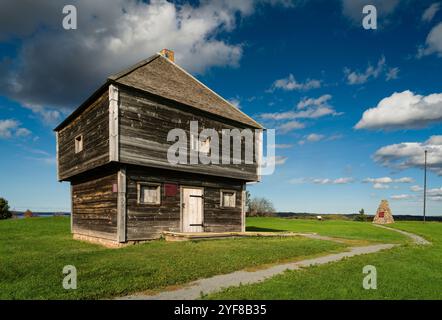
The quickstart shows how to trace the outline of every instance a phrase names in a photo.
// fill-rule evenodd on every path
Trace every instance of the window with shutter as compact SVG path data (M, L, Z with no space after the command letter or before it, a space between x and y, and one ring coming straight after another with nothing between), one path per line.
M231 208L236 207L236 192L234 191L223 191L225 190L221 191L221 206L224 207Z
M161 192L160 185L145 184L139 183L138 186L138 203L143 204L160 204Z

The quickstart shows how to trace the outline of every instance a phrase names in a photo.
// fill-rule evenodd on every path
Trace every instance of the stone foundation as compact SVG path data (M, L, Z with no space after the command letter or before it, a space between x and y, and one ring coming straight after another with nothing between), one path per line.
M124 243L120 243L112 240L95 237L89 235L85 235L76 233L73 234L73 239L101 245L107 248L114 248L112 249L120 248L133 245L135 244L147 242L145 241L129 241Z

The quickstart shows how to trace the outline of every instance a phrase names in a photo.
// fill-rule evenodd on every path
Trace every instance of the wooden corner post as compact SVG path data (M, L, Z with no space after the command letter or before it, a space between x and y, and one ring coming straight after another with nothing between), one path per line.
M118 88L114 85L110 85L109 88L109 161L119 161L119 102L119 92Z
M245 182L242 189L241 200L241 232L245 232L246 230L246 217L245 202L246 192L245 187L246 189L246 185Z
M126 242L126 211L127 206L126 205L126 168L122 167L118 172L118 179L117 183L118 183L117 212L117 238L118 242L122 243Z

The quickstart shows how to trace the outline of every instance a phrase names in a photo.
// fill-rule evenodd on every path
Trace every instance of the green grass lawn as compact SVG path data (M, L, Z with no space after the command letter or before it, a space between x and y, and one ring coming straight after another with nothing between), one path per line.
M418 246L409 244L383 252L368 255L353 257L344 261L313 267L298 271L289 271L261 283L233 288L209 296L208 299L442 299L442 223L400 222L390 226L423 236L434 244L427 246ZM262 228L266 227L278 229L316 231L323 234L338 233L344 236L359 237L354 233L357 224L340 221L327 221L323 224L316 227L314 222L305 220L259 219L249 220L251 226ZM362 270L365 265L374 265L377 269L377 290L365 290L362 286L363 275ZM352 231L346 231L345 225L351 225ZM383 235L383 240L389 239L388 235ZM326 225L335 227L328 229Z
M328 220L322 221L303 219L269 218L267 217L259 217L255 218L247 218L247 231L287 231L311 233L313 232L327 236L340 237L357 240L368 240L372 242L389 243L401 243L409 241L408 238L398 233L379 228L374 226L370 223L340 220Z
M100 246L73 240L69 230L69 219L62 217L54 218L38 218L0 221L0 299L92 299L113 297L140 291L153 290L181 284L194 280L246 268L255 268L264 264L295 260L328 252L345 249L343 245L330 242L300 238L251 238L189 242L174 242L156 241L120 249L107 249ZM64 265L75 265L78 273L78 290L66 290L62 288L63 270Z

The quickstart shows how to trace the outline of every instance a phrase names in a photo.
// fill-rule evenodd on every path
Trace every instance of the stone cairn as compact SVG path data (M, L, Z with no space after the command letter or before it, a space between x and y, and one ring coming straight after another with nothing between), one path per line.
M394 220L387 200L382 200L378 208L375 216L373 220L373 223L380 224L387 224L394 223Z

